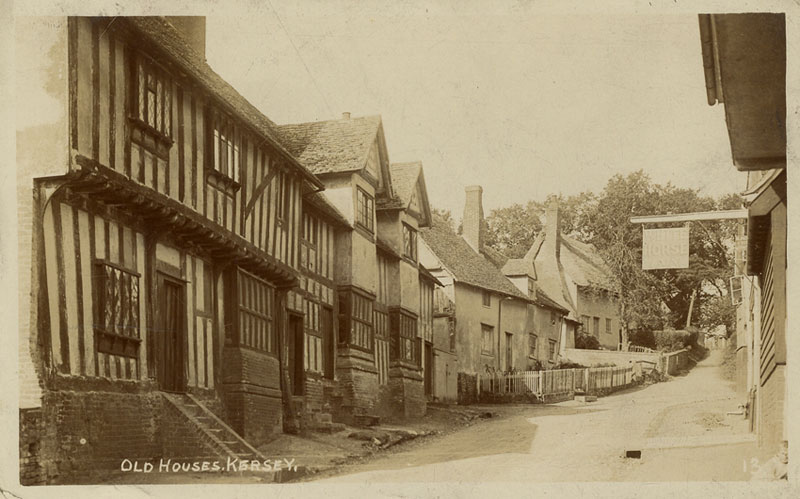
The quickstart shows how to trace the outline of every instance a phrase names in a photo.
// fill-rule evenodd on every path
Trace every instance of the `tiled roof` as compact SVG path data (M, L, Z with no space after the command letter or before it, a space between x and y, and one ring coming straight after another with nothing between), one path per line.
M532 262L524 259L508 259L502 268L503 274L507 276L527 276L535 278L535 270Z
M482 251L483 255L498 269L502 269L509 259L502 253L484 244Z
M162 17L151 16L143 17L134 16L114 18L126 23L138 33L161 49L184 71L199 83L207 91L219 100L221 104L228 106L235 115L261 134L292 163L306 175L307 179L319 187L324 187L296 157L292 156L280 139L276 124L263 114L209 66L202 55L195 51L175 27Z
M404 206L408 206L410 202L416 186L420 171L422 167L422 163L418 161L417 162L401 163L392 163L390 167L390 172L392 180L392 184L395 196L402 202Z
M364 168L369 151L376 138L381 122L380 116L368 116L334 120L282 125L278 127L281 139L289 151L316 174L355 171Z
M483 255L477 253L472 248L462 237L454 233L447 225L440 222L434 222L432 227L421 229L422 238L444 265L453 275L456 281L509 296L529 301L531 300L517 288Z
M324 193L320 192L308 194L304 197L304 201L308 202L312 206L313 206L337 223L346 227L352 228L352 226L345 216L328 200Z
M535 301L539 304L546 307L555 309L561 311L566 314L569 314L569 309L566 307L560 304L549 296L544 290L537 286L535 293Z

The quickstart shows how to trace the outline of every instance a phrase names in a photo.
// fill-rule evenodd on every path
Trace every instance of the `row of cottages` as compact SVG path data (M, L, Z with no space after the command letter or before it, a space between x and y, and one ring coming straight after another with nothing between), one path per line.
M421 165L390 165L379 117L279 127L253 107L205 63L205 18L25 18L16 33L20 62L20 106L28 121L18 131L20 314L20 458L22 482L57 481L95 469L117 469L123 458L255 456L255 447L274 438L275 433L329 420L326 413L347 422L373 422L380 415L418 416L425 413L423 354L432 342L434 278L417 263L417 230L429 224L430 216ZM42 108L26 109L34 101Z
M476 376L492 372L503 372L553 366L557 362L562 325L568 310L552 299L537 285L532 265L508 260L496 251L484 245L482 191L480 185L466 188L466 202L462 225L462 235L458 235L445 221L437 220L422 232L421 261L444 286L435 290L433 354L433 400L447 402L470 402L476 399Z
M620 307L617 281L613 273L593 245L581 242L561 232L561 216L557 202L547 207L545 225L522 260L535 268L537 285L568 311L560 344L562 355L567 348L574 348L576 334L583 334L595 337L603 349L617 350L625 347L627 343L620 315Z
M746 229L739 232L735 276L735 296L740 298L737 314L737 369L743 370L751 428L757 435L761 458L778 455L788 442L787 342L787 230L786 169L787 165L786 98L786 22L784 14L703 14L698 17L708 105L723 104L734 167L746 175L745 205L748 214Z

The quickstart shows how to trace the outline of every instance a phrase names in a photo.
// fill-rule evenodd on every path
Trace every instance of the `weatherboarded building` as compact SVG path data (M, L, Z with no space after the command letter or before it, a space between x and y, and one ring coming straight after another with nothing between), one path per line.
M763 456L775 455L787 437L787 312L786 289L787 258L786 139L786 23L784 14L751 14L699 15L706 91L709 105L724 104L726 121L734 166L746 175L745 205L748 210L744 271L751 280L743 287L746 321L753 329L752 342L747 343L751 358L750 413Z

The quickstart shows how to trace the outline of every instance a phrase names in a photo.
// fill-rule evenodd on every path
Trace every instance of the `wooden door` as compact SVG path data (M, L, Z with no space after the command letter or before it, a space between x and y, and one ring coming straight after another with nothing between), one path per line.
M184 283L159 273L158 284L158 294L157 309L159 326L157 330L156 339L157 380L161 390L175 392L184 392L186 388L185 383L184 367L185 351L186 347L185 340L184 318L186 314L186 307Z
M511 370L513 367L513 335L510 333L506 333L506 370Z
M287 369L290 379L290 392L294 395L303 395L304 369L304 351L305 341L303 327L303 318L297 315L291 314L288 320L288 358Z
M331 308L322 306L320 319L321 323L323 348L323 360L324 376L329 379L334 379L335 364L334 363L335 359L336 347L333 335L333 312Z

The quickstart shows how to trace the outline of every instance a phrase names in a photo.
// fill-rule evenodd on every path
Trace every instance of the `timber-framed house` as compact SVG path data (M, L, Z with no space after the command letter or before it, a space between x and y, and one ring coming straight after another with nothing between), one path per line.
M33 192L27 251L31 256L30 319L20 339L25 347L23 379L33 379L22 413L22 441L42 441L30 481L119 465L120 459L191 455L249 455L285 423L284 400L297 387L304 362L323 372L315 357L303 356L303 335L292 336L293 327L315 324L335 307L333 288L312 288L318 297L314 310L298 310L301 269L313 264L324 280L332 278L332 231L309 232L319 227L303 211L303 198L323 189L323 184L282 146L271 122L204 63L205 18L115 18L67 18L32 26L54 41L50 63L60 72L53 92L65 117L40 127L49 140L20 145L22 151L43 147L47 166L21 164L20 192ZM322 342L305 342L305 352L323 348ZM310 242L324 249L310 253Z

